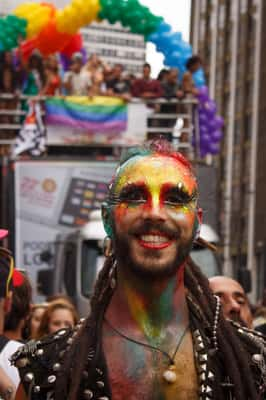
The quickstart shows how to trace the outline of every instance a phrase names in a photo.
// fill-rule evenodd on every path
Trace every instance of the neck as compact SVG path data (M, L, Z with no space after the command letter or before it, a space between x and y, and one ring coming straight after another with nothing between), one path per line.
M115 326L122 331L135 329L142 332L149 339L159 341L165 331L169 327L174 326L185 327L188 323L188 314L186 302L186 294L184 284L184 265L181 265L174 276L158 280L151 280L140 278L118 266L117 286L114 294L106 314L106 318Z

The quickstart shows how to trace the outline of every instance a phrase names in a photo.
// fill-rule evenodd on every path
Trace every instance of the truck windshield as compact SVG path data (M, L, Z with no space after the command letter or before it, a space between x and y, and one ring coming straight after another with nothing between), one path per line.
M97 276L104 263L104 257L102 254L102 250L99 245L97 241L91 241L87 240L82 242L82 248L81 271L81 291L82 295L88 298L91 296Z
M191 251L190 255L193 260L200 268L204 275L208 277L208 278L220 274L220 268L218 258L215 253L208 249L204 248L199 248Z

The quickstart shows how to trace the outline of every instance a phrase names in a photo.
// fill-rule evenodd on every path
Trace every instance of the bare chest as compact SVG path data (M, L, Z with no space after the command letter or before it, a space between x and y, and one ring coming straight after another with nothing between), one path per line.
M173 383L167 383L163 377L163 375L169 364L168 358L163 354L117 337L111 337L104 339L104 347L112 393L112 400L150 400L194 400L198 399L198 387L197 376L194 361L192 340L190 335L187 335L182 345L175 358L177 380Z

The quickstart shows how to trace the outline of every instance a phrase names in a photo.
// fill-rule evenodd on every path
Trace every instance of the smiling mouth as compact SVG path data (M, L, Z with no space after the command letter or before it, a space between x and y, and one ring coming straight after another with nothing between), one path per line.
M158 250L163 249L170 246L173 241L174 240L164 235L158 233L154 234L155 233L148 233L150 234L145 234L138 236L138 240L140 245L145 248L152 249L156 249Z

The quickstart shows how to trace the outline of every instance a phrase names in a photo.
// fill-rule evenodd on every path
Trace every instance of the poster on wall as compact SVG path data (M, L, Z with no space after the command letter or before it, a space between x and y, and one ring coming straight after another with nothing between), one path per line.
M101 208L101 203L105 198L107 191L107 186L114 172L116 164L112 162L35 161L16 161L15 166L15 189L16 219L15 223L16 233L15 253L16 265L27 272L34 284L37 280L37 275L39 270L47 267L47 263L42 260L41 253L47 251L54 255L56 237L60 234L69 233L88 223L90 211Z

